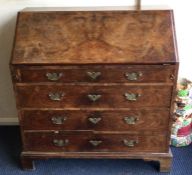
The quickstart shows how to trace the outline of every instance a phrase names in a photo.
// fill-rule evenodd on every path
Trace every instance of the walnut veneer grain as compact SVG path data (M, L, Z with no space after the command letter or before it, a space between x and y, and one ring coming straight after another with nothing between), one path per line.
M14 45L10 65L21 129L23 148L21 155L21 161L23 169L34 169L33 160L39 159L60 158L127 158L159 161L161 172L170 171L172 155L169 149L169 143L177 76L179 66L172 10L146 10L142 11L128 10L99 10L85 10L66 11L50 9L44 10L36 8L22 11L18 14Z

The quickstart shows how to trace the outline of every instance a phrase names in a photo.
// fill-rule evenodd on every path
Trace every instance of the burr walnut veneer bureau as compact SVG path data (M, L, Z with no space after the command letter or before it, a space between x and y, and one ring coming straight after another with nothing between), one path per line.
M172 155L169 149L170 131L173 109L173 105L178 68L177 51L172 10L144 10L140 11L132 10L85 10L77 9L73 11L53 8L48 9L34 8L24 10L18 13L14 45L10 67L12 75L21 130L23 149L21 155L21 161L24 169L34 169L33 160L38 159L61 158L122 158L141 159L160 162L160 171L170 171Z

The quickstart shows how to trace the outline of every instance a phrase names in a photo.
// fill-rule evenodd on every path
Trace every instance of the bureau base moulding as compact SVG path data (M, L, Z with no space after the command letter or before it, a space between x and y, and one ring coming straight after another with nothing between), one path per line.
M142 159L145 161L158 161L159 163L159 168L160 172L169 172L171 167L172 161L172 154L170 149L169 152L170 153L148 153L144 154L144 153L139 154L139 153L112 152L110 153L98 152L92 153L94 152L87 152L83 153L79 152L72 153L74 152L68 153L59 153L51 152L53 153L47 152L22 152L21 157L22 164L24 169L29 170L35 170L34 160L39 159L45 159L45 155L46 157L46 159L53 158L79 158L83 159L85 158L98 159L102 158L103 159Z

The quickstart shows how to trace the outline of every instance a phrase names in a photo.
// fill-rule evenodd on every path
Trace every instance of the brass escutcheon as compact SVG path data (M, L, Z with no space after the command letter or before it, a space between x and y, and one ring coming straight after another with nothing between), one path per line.
M101 95L97 94L89 94L87 95L89 99L93 102L94 102L100 99L101 97Z
M103 142L100 140L91 140L88 142L92 144L91 145L95 146L95 147L101 144Z
M88 119L91 123L96 124L101 121L102 118L100 117L89 117Z
M55 81L59 80L63 75L63 73L54 73L56 72L51 73L47 72L49 73L46 73L46 76L48 80Z
M58 125L60 125L64 123L67 119L67 117L59 116L55 116L51 118L52 123Z
M62 92L58 92L54 93L50 92L48 95L50 99L50 100L57 101L61 101L63 98L65 94Z
M100 75L101 77L101 72L87 72L87 74L92 80L96 80Z
M131 116L127 116L129 117L124 117L124 120L126 124L128 124L132 125L136 124L136 123L139 119L137 117Z
M135 81L139 79L143 74L140 72L134 72L130 73L125 73L126 78L131 81Z
M135 101L139 98L138 97L142 96L139 94L129 93L125 93L124 95L127 100L130 101Z
M125 146L130 147L134 147L137 143L138 145L138 141L136 140L130 140L124 139L123 142Z
M54 145L59 147L63 147L68 145L69 141L68 139L63 140L61 139L54 139L53 142Z

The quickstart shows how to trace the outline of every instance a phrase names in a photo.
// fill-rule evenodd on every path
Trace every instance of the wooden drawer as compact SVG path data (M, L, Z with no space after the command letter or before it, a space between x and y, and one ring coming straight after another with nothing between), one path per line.
M89 110L41 110L28 110L22 111L21 120L21 125L24 130L84 130L107 131L132 131L136 132L151 131L163 132L168 129L169 113L169 109L162 109L156 108L158 109L148 110L144 109L138 110L105 110L101 111Z
M162 107L169 107L171 98L172 90L172 86L161 86L153 85L149 86L143 85L144 86L113 85L20 85L15 89L17 89L18 99L18 103L20 107L41 108L47 108L45 107L54 108L77 108L90 107L111 108L115 108L124 107L128 108L133 107L153 107L157 106Z
M160 65L149 65L151 66L146 65L138 66L140 65L126 66L121 66L115 65L117 66L78 66L80 67L74 66L22 66L15 70L15 73L19 73L18 82L62 82L66 83L85 82L103 83L138 82L155 82L159 83L163 82L172 83L173 81L174 69L175 69L173 65L166 66Z
M112 151L121 152L163 152L167 151L166 140L166 135L158 135L152 136L125 134L94 134L91 132L63 132L59 133L47 132L24 132L24 151L39 151L44 152L48 151L73 152L114 152Z

